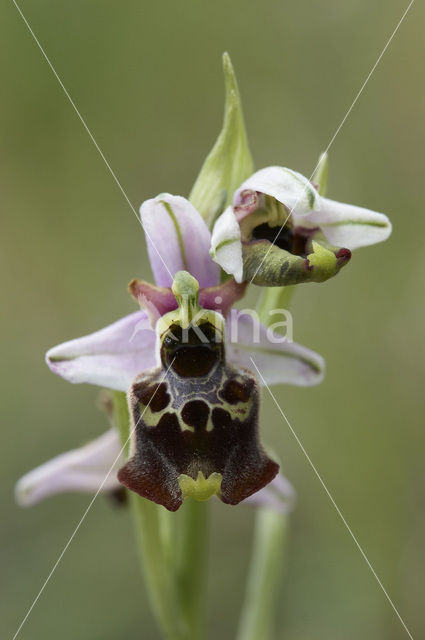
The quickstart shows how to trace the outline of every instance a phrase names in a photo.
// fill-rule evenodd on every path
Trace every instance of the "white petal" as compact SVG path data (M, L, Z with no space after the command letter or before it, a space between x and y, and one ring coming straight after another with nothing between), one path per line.
M240 229L232 207L230 205L217 220L214 226L211 241L211 248L210 253L214 261L218 263L227 273L232 275L238 283L242 282L243 274L242 246Z
M250 190L262 193L271 196L280 202L290 211L299 216L305 215L320 208L320 197L316 190L306 177L299 173L285 167L272 166L260 170L255 173L243 183L239 189L235 192L233 204L235 205L239 202L242 191Z
M141 221L146 234L148 253L157 286L171 287L175 273L180 270L187 270L197 279L201 287L216 286L219 282L219 268L212 260L209 254L211 235L207 225L199 213L186 198L165 193L142 203L140 210Z
M46 361L51 370L58 375L73 383L87 383L121 391L127 391L134 377L143 370L156 366L156 357L155 350L156 334L152 329L146 311L142 310L131 314L104 328L89 335L66 342L52 348L46 353Z
M312 386L318 384L323 380L325 368L324 360L321 356L313 351L294 342L283 340L283 337L267 328L256 319L255 314L249 314L233 308L228 318L226 334L228 342L227 347L227 357L230 362L249 369L257 376L251 357L264 379L259 379L260 384L291 384L299 386Z
M22 506L30 506L42 500L48 496L64 492L90 492L94 493L98 491L107 492L116 489L121 486L116 477L117 470L124 462L124 456L120 455L121 447L118 431L114 427L93 441L80 448L62 454L29 472L18 481L15 490L15 496L18 503Z
M322 197L320 211L316 211L308 216L309 223L313 223L320 227L330 243L340 247L345 247L351 250L381 242L387 239L391 234L392 226L387 216L381 213L353 205L338 202Z

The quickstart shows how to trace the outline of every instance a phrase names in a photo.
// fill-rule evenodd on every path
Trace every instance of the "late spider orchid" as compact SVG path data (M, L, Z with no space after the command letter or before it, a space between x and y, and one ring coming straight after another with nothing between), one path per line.
M270 286L290 285L305 282L322 282L337 274L350 259L352 249L385 241L391 233L391 224L385 214L324 198L312 183L301 174L283 167L273 166L258 170L235 191L232 204L218 217L213 228L211 254L214 260L229 274L233 275L237 282L250 281L257 285Z
M118 479L130 489L174 511L178 509L187 495L202 501L216 494L224 503L237 504L269 483L278 473L278 464L268 458L260 444L258 431L259 391L255 377L247 370L226 363L224 343L225 324L223 316L216 312L203 309L198 302L198 282L188 272L180 271L175 276L172 288L180 307L160 318L157 324L159 364L156 368L143 372L135 379L128 393L132 435L129 462L119 471Z
M164 194L145 202L141 208L141 221L147 232L148 251L156 285L138 280L130 282L130 291L145 307L92 334L66 342L53 348L47 353L46 361L53 372L73 383L88 383L120 391L128 391L136 376L144 376L144 372L160 365L157 334L152 328L152 321L163 322L163 316L175 310L179 306L171 287L176 272L187 269L200 281L199 304L205 309L213 310L226 326L226 353L229 366L248 369L252 366L249 355L253 354L267 384L286 383L305 386L318 384L324 376L324 361L318 354L302 346L284 339L257 321L253 315L230 307L243 293L245 287L231 280L220 284L220 269L208 255L212 236L202 217L185 198ZM93 490L95 474L87 470L91 465L90 453L104 454L104 461L109 462L112 454L119 455L119 440L109 435L110 448L104 447L105 435L85 447L63 455L25 476L17 485L17 497L21 504L31 504L48 495L63 490ZM190 480L183 484L186 495L196 493L200 486L190 487Z

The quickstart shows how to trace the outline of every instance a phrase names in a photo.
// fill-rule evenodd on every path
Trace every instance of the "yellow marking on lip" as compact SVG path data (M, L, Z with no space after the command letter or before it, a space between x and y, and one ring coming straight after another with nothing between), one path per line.
M251 397L248 401L242 401L235 404L225 403L224 407L229 413L232 419L237 418L241 420L245 419L251 411L253 400Z
M214 428L214 426L212 420L212 411L210 411L208 418L206 429L207 432L211 432Z
M192 498L199 501L204 501L209 499L215 494L220 494L222 479L222 474L215 472L212 473L205 479L203 472L199 470L196 480L192 477L185 474L180 474L178 477L178 482L181 490L184 496Z
M152 411L150 407L140 402L138 404L140 412L143 417L142 419L146 426L151 427L156 427L158 424L161 418L168 410L168 406L164 409L160 411Z
M192 426L186 424L180 416L179 419L179 425L182 432L187 430L193 433L195 432L195 428Z

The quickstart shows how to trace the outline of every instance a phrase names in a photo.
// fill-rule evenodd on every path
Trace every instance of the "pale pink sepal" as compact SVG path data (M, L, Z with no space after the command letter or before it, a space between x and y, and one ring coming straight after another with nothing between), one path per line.
M188 270L198 281L201 288L219 284L220 272L218 265L214 263L209 254L211 235L206 223L198 212L186 198L165 193L142 203L140 210L141 221L146 235L148 252L153 273L157 285L164 287L171 287L175 273L180 270Z
M56 457L34 469L25 475L17 482L15 490L16 501L22 506L29 506L37 503L51 495L67 492L86 492L91 493L112 491L121 487L116 477L117 471L124 462L124 456L120 454L121 446L119 435L116 429L112 428L96 439L78 449L71 450Z
M104 328L89 335L66 342L52 348L46 353L46 362L53 372L72 383L87 383L121 391L127 391L134 377L143 370L151 368L156 365L155 346L155 333L151 328L148 316L146 311L141 310L131 314Z
M325 369L324 359L315 352L294 342L284 340L282 336L268 329L257 320L256 315L232 309L227 321L227 357L229 361L251 370L256 374L256 366L265 380L259 379L260 384L264 384L264 380L268 385L279 384L292 384L298 386L311 386L319 384L323 380Z

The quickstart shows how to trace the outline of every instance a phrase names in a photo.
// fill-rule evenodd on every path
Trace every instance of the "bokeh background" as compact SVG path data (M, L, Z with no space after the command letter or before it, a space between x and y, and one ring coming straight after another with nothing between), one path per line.
M389 242L359 251L341 275L325 284L299 286L294 303L295 339L326 356L326 381L316 389L275 388L278 399L415 638L425 637L424 601L425 586L424 405L424 108L424 6L415 3L330 150L330 197L388 213L395 227ZM229 50L238 75L255 167L281 163L309 175L408 4L393 0L243 1L165 0L161 2L100 0L64 2L22 0L21 7L135 207L162 190L186 196L221 126L223 98L221 52ZM26 511L15 506L12 489L17 478L34 466L103 432L105 417L95 407L97 388L70 385L51 374L43 362L44 352L54 344L95 330L135 309L125 287L132 277L150 277L142 230L11 2L1 6L1 216L2 337L1 557L0 635L10 639L87 505L87 495L58 496ZM263 438L278 452L299 498L292 520L285 576L279 600L278 638L287 640L330 639L396 640L407 635L268 395L263 405ZM21 639L157 639L140 574L129 513L99 497L21 633ZM212 512L209 616L211 636L232 640L242 596L252 532L253 511L215 503Z

